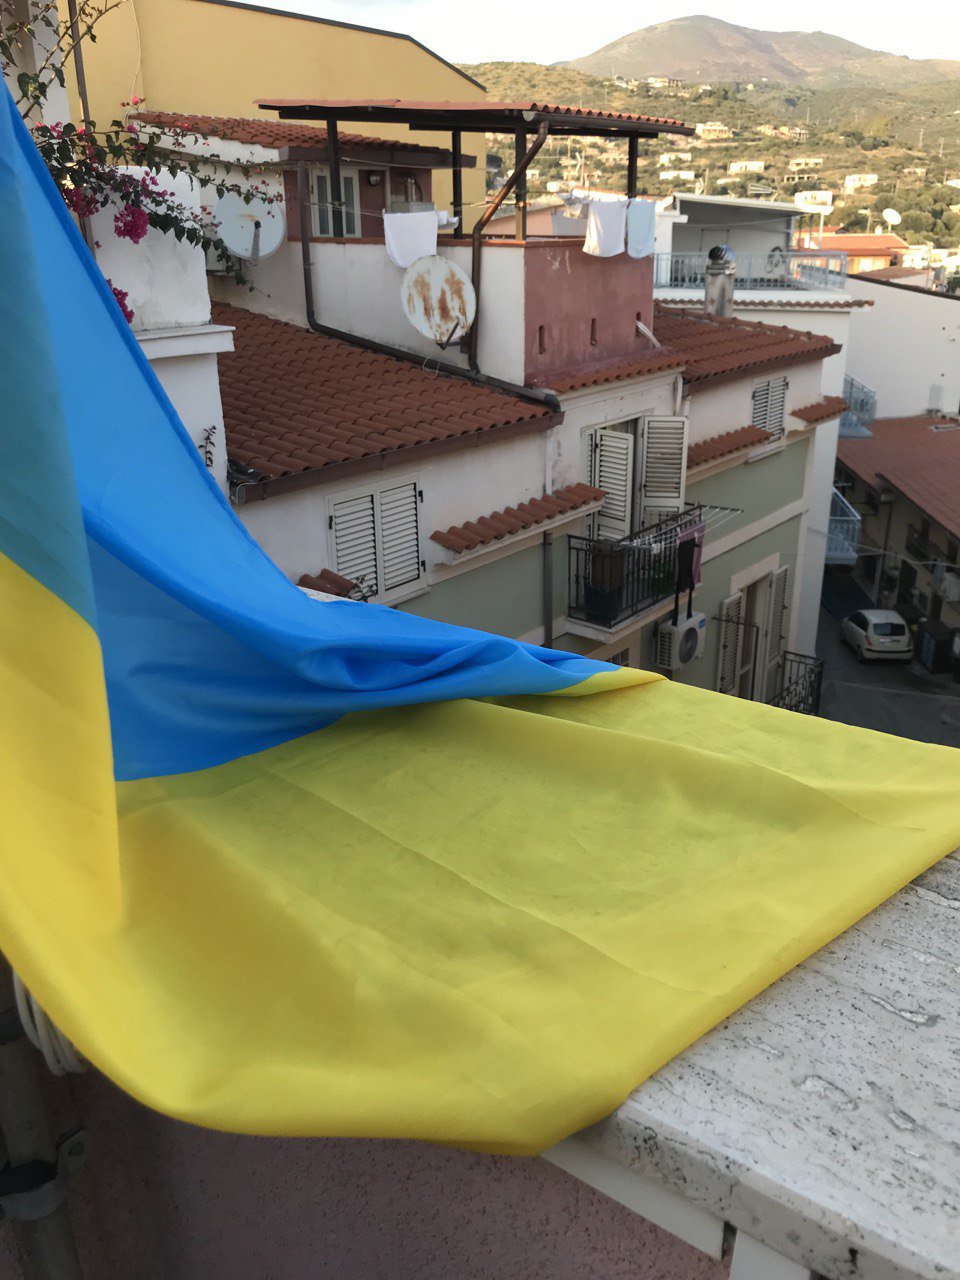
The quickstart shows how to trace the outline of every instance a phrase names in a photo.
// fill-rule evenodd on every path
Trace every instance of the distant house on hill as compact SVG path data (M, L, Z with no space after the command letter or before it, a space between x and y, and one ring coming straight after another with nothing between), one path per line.
M825 251L830 250L846 252L848 256L848 274L855 275L903 265L903 254L911 247L901 237L890 233L855 234L839 232L834 234L824 234L821 241L818 237L817 247Z
M695 124L695 132L704 141L716 141L733 139L733 131L723 123L716 121L710 121Z
M848 193L860 189L876 185L879 180L879 175L874 173L847 174L843 180L843 191Z

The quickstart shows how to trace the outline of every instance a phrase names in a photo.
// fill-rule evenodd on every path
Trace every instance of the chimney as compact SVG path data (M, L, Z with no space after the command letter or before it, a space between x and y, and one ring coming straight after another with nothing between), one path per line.
M705 276L704 313L725 317L731 314L734 286L735 261L732 249L726 245L718 245L709 250Z

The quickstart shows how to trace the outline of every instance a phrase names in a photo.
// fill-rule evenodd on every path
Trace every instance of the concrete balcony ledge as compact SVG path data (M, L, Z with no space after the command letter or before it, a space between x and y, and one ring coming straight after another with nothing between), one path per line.
M214 354L233 351L233 327L208 323L207 324L148 329L134 332L144 353L151 362L167 358Z

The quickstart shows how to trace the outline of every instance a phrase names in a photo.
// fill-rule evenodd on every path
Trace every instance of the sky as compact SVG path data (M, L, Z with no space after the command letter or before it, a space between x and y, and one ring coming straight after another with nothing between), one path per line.
M960 59L960 6L940 0L914 0L907 9L886 0L807 0L801 5L774 0L736 0L732 2L686 4L673 0L555 0L375 0L259 0L272 7L404 32L413 36L452 62L477 62L498 60L552 62L583 56L636 29L673 18L702 13L741 25L768 30L823 30L867 46L912 57Z

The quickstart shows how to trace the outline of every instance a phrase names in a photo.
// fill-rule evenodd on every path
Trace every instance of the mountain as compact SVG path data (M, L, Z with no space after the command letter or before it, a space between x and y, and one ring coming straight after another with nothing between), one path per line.
M924 82L960 79L960 62L943 60L918 60L870 49L824 32L780 32L749 29L706 16L689 16L642 28L566 65L594 75L640 78L650 75L662 75L695 82L762 80L821 88L868 84L893 88Z

